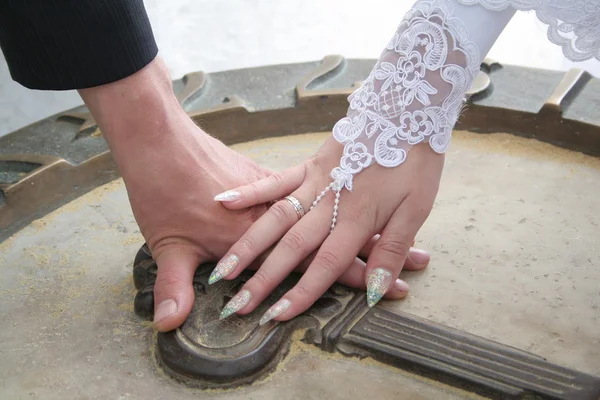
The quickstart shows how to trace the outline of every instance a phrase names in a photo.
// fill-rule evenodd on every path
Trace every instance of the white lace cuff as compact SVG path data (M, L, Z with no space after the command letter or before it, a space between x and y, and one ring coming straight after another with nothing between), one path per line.
M410 147L426 141L437 153L444 153L448 147L453 129L465 100L465 95L479 69L483 58L513 15L514 9L495 12L480 6L461 5L454 0L418 0L407 14L383 52L371 73L358 90L349 97L350 106L346 117L340 120L333 128L333 137L345 146L339 165L330 173L333 181L315 200L311 208L315 207L328 191L333 191L336 195L331 230L335 227L338 212L340 193L344 188L352 190L354 176L374 163L384 167L396 167L404 162Z

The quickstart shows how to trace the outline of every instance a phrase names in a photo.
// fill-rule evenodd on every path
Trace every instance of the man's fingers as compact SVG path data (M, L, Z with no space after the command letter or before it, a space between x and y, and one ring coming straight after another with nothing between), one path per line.
M214 201L220 201L227 208L233 210L237 210L278 200L297 190L305 178L306 168L304 163L284 171L280 173L276 173L247 185L236 188L216 195Z
M200 262L199 256L193 253L189 253L174 251L162 254L156 259L158 268L157 279L154 288L154 298L155 304L154 323L157 330L162 331L170 331L180 326L184 322L191 310L194 302L193 277L196 269Z
M409 251L408 256L404 263L403 270L413 270L411 271L421 270L427 267L431 259L430 255L427 251L417 248L411 247Z

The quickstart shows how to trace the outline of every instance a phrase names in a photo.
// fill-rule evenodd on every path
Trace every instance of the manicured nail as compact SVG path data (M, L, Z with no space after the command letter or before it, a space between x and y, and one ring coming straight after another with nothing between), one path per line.
M384 295L387 291L393 282L392 274L387 270L383 268L376 268L369 273L367 280L367 302L369 307L373 307Z
M168 299L161 302L158 306L155 312L154 319L154 323L157 323L169 316L173 314L177 311L177 304L173 299Z
M248 304L251 299L251 293L247 290L243 290L239 292L226 304L221 313L219 319L224 319L235 313L243 308Z
M397 291L404 292L408 292L409 290L409 285L405 282L399 279L397 279L394 284L394 286Z
M291 305L290 301L286 299L281 299L267 310L260 320L258 325L264 325L271 320L281 314L288 310Z
M224 192L214 197L214 200L217 201L225 202L238 200L241 198L241 194L238 192L233 190L229 190L229 191Z
M410 258L415 264L420 265L426 265L430 260L430 256L428 252L418 249L414 249L414 248L410 250L409 256Z
M229 254L220 261L212 272L210 276L208 281L209 285L212 285L231 273L238 266L239 262L239 258L234 254Z

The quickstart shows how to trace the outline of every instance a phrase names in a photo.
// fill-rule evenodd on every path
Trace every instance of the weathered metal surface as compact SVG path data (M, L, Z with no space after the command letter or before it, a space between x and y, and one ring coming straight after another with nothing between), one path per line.
M211 288L211 292L207 295L208 278L215 264L199 266L194 278L196 301L192 313L181 328L171 332L158 334L157 343L157 357L160 364L174 377L183 380L189 385L205 388L214 387L230 387L255 381L274 368L287 351L293 332L301 329L318 328L321 321L325 321L342 312L346 305L358 294L336 284L302 316L284 324L271 323L259 328L258 322L262 314L293 286L297 279L294 274L286 280L250 315L219 320L219 314L226 303L236 294L252 274L243 272L235 281L223 281ZM144 244L136 256L133 269L134 284L139 289L135 303L135 313L142 317L151 319L154 305L152 291L156 276L156 266Z
M217 317L225 304L239 291L251 274L245 271L236 280L219 282L208 295L206 291L208 278L215 265L209 264L199 266L194 279L196 299L194 309L182 327L174 331L157 334L157 359L167 373L189 385L202 388L220 387L225 388L256 381L272 370L288 349L292 335L297 330L306 330L304 341L314 344L327 352L339 352L348 356L370 357L390 365L492 398L520 399L529 398L564 400L597 400L600 396L600 378L555 365L538 356L438 324L409 314L394 312L376 307L369 310L364 293L335 285L305 313L289 322L274 323L260 328L258 321L261 315L294 285L298 278L293 275L285 281L251 314L244 316L234 316L222 321ZM134 260L134 282L139 291L136 297L136 312L139 316L151 319L153 312L152 290L156 277L156 266L145 244L139 251ZM140 298L149 299L141 303Z
M207 130L227 144L232 144L260 138L329 130L346 111L348 94L368 74L374 60L347 60L340 56L327 56L320 62L256 68L208 74L197 72L189 74L174 83L179 100L189 114ZM600 105L598 91L588 89L599 84L597 79L591 79L587 73L576 71L565 73L501 65L487 59L470 92L473 99L456 128L486 133L506 132L547 142L593 155L600 155L600 118L596 111ZM0 154L4 163L0 164L0 176L5 169L22 162L24 157L41 166L15 182L0 182L0 241L38 217L102 184L117 178L118 172L93 119L85 107L79 107L29 126L0 138ZM39 179L54 183L40 185Z

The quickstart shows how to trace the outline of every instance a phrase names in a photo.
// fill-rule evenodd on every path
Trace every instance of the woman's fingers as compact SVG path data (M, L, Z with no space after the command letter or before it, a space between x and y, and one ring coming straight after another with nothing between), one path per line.
M246 314L252 311L304 260L320 245L329 233L329 228L326 224L318 223L328 216L328 209L316 208L295 224L283 237L254 275L245 284L240 292L247 293L248 299L243 308L236 311L240 314ZM350 264L350 259L346 266Z
M427 267L431 259L430 255L427 251L412 247L411 247L409 251L408 256L404 263L403 270L409 270L414 271L421 270Z
M366 264L363 260L356 258L355 259L348 269L337 279L337 283L356 289L365 290L366 286L365 278ZM398 299L406 297L405 286L402 282L398 282L384 297L388 299ZM317 253L316 251L315 251L299 264L293 272L304 273L313 261ZM258 269L259 265L254 269ZM251 269L253 265L248 268ZM398 281L402 281L399 278Z
M366 276L366 263L359 258L355 258L351 265L338 277L337 282L346 286L362 290L366 290L365 274ZM249 313L251 308L244 310L249 304L253 294L245 287L231 300L227 304L222 311L220 318L224 319L235 313L240 312L244 314ZM405 262L404 269L411 270L419 270L425 268L429 261L429 255L426 251L414 248L409 249L409 256ZM404 298L407 294L408 285L400 279L396 280L389 290L384 294L384 298L392 300ZM249 269L258 270L270 255L274 248L271 248L259 255L248 267ZM305 273L312 263L318 252L314 251L299 264L294 270L296 272ZM360 254L366 258L368 257L378 240L380 235L374 235L361 250ZM411 258L420 260L419 264L411 260Z
M297 222L299 217L292 201L287 199L279 201L272 206L253 224L231 248L226 256L220 260L209 279L209 284L213 284L226 277L228 279L234 279L257 258L279 240ZM300 202L301 207L306 210L311 203L301 200L310 196L310 195L300 193L295 193L294 200Z
M355 258L354 262L351 265L337 280L337 282L350 287L361 290L366 290L365 276L366 268L366 263L358 258ZM389 291L383 296L387 299L394 300L406 297L408 285L403 281L398 278Z
M419 202L414 202L408 197L396 210L383 230L379 239L373 248L367 262L367 300L369 307L374 306L392 287L399 275L409 255L413 239L429 214L429 210L418 206Z
M281 321L288 320L305 311L335 282L354 261L355 256L373 234L360 227L365 225L355 221L347 223L339 223L335 230L331 233L323 243L312 263L299 282L265 313L259 322L262 325L273 319ZM323 207L314 210L324 209Z
M362 290L366 289L365 279L366 263L358 258L355 258L353 262L347 270L338 278L337 282L350 287ZM243 289L227 303L221 312L220 319L226 318L238 312L246 307L252 298L251 292L246 289ZM405 298L407 294L406 288L407 284L398 278L395 283L389 291L383 296L387 299L394 300ZM295 270L297 272L305 272L308 268L316 256L316 252L312 252ZM252 264L249 268L255 267Z
M306 171L306 162L279 173L275 173L267 177L247 185L236 188L219 194L215 196L214 201L220 201L227 208L233 210L237 210L278 200L298 189L305 177Z
M410 270L414 271L419 270L426 268L430 261L430 255L427 251L413 247L411 247L403 267L404 270ZM367 259L381 235L376 235L367 242L367 243L361 250L358 255L360 258ZM414 246L415 242L413 239L412 246Z
M361 290L366 290L366 285L365 278L366 262L357 257L347 271L346 271L337 279L337 283L353 288ZM427 267L430 259L429 253L423 250L417 248L411 247L409 254L402 270L421 270ZM250 264L246 269L253 270L258 270L271 252L272 248L263 253ZM303 273L307 270L317 253L316 251L312 253L295 268L293 272ZM380 235L375 235L361 251L359 254L366 259ZM392 289L383 297L390 299L398 299L403 297L407 294L400 289L396 290L396 286L393 286ZM411 259L421 260L419 262L411 261ZM397 287L400 287L400 282Z
M431 258L430 254L425 250L417 248L411 247L407 258L403 267L403 270L416 271L421 270L427 267ZM364 261L367 260L372 250L380 235L376 235L372 238L371 238L358 254L358 258ZM253 261L247 268L250 270L258 270L274 247L272 247L264 252ZM297 272L305 272L316 254L316 251L294 270ZM355 285L347 285L357 288L364 288L367 286ZM413 246L415 242L413 239ZM337 281L341 283L346 284L342 282Z

